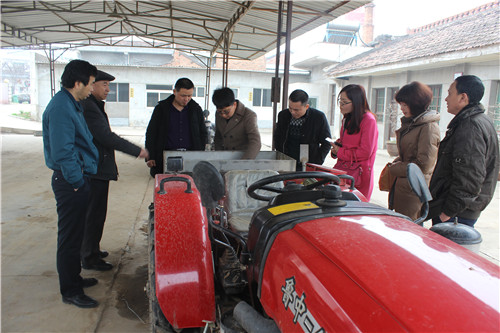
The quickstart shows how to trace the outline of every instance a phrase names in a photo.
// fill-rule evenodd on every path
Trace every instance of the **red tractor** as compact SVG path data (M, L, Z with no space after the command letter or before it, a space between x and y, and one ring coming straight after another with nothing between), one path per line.
M153 332L331 332L392 331L443 332L500 332L499 291L499 267L475 253L415 223L404 216L368 202L355 190L346 185L346 176L327 168L330 172L313 171L291 172L283 168L282 161L265 160L231 162L226 156L214 161L213 155L193 155L185 151L177 156L167 156L167 172L156 177L153 215L151 219L150 240L151 253L149 291ZM429 199L423 179L417 175L413 184L424 201Z

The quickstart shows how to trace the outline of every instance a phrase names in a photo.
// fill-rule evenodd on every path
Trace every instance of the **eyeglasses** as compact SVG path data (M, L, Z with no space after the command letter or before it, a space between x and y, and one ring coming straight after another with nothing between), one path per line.
M339 106L342 106L347 105L353 103L350 101L339 100L337 101Z
M231 106L229 106L223 109L217 109L217 113L218 112L222 115L228 115L231 111Z

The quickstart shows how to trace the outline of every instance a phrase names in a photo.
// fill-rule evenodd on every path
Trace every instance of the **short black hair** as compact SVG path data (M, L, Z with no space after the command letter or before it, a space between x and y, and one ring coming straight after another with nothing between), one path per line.
M97 73L97 68L93 65L86 61L82 60L71 60L66 66L61 77L61 83L64 88L70 89L75 87L75 82L80 82L84 84L84 85L88 85L91 76L96 77Z
M190 79L186 78L179 78L175 84L175 89L176 91L180 91L180 89L187 89L187 90L195 88L193 83Z
M212 98L212 102L213 102L217 109L221 109L231 105L235 102L235 97L234 93L231 88L225 87L224 88L216 89L213 94Z
M301 102L302 105L304 105L308 104L309 100L309 98L308 94L304 91L300 89L297 89L292 92L289 97L289 100L295 103L296 102Z
M433 96L432 89L428 86L418 81L414 81L404 86L397 92L395 96L395 100L399 103L404 103L408 106L410 110L410 114L415 117L421 114L426 111L432 101Z
M471 75L463 75L455 79L456 85L456 89L459 94L464 93L468 96L470 105L475 105L479 103L483 96L485 88L481 80L477 76Z

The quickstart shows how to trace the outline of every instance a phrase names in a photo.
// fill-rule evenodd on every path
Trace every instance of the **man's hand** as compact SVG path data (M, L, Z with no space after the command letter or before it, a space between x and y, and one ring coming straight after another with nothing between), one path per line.
M439 216L439 217L442 222L445 222L449 220L450 218L450 217L446 215L446 214L442 212Z
M155 160L149 160L145 163L147 163L147 165L149 168L157 166L156 165Z
M143 148L142 147L139 155L137 158L143 158L147 160L149 157L149 153L147 149Z

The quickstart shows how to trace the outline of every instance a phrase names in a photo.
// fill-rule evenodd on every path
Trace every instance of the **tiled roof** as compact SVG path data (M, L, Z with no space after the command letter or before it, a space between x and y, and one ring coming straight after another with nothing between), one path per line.
M387 65L427 58L450 53L475 49L500 44L500 26L499 17L500 13L499 0L477 8L482 10L475 9L459 15L428 25L424 28L415 29L415 33L403 36L331 67L327 71L328 75L333 77L346 76L349 72L383 65Z

